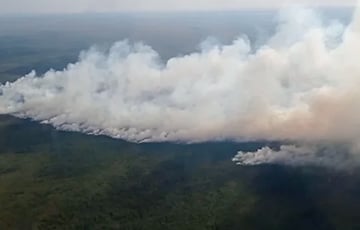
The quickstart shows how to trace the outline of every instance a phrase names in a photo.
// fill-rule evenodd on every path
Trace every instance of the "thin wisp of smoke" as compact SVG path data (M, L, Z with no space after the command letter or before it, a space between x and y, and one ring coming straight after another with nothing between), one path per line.
M313 144L303 144L301 145L283 145L278 149L272 149L268 147L264 147L253 152L247 152L239 151L232 160L238 165L250 165L250 166L266 164L276 164L294 166L305 166L328 167L335 168L340 170L356 168L360 162L358 157L355 157L352 151L348 149L348 145L338 144L329 144L325 145Z

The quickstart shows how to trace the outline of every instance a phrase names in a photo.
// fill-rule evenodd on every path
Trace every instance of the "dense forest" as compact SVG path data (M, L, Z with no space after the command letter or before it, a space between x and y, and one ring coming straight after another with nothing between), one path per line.
M360 229L359 206L360 173L356 171L349 172L307 167L295 168L272 165L251 167L237 166L230 159L239 150L254 150L266 144L276 147L279 143L239 143L227 142L192 144L161 143L143 144L135 144L100 136L89 136L77 133L57 131L49 126L7 116L1 116L0 129L0 229L191 229L325 229Z
M230 141L186 144L182 143L149 143L137 144L102 136L91 136L79 133L59 131L48 125L0 114L0 230L96 229L145 230L340 230L360 230L360 169L344 170L316 167L291 167L279 165L240 166L231 161L237 151L253 151L265 146L277 148L281 143L254 142L240 143ZM274 12L261 11L224 14L189 14L185 17L181 15L92 15L88 17L74 15L9 18L3 17L0 21L0 84L17 79L34 70L40 75L51 69L62 70L70 63L76 62L80 52L95 44L102 48L107 47L115 41L127 39L132 42L141 41L152 46L164 60L195 51L204 39L213 36L226 45L239 35L246 34L255 45L262 44L275 29L273 17ZM340 17L345 22L349 22L349 9L332 11L327 15Z

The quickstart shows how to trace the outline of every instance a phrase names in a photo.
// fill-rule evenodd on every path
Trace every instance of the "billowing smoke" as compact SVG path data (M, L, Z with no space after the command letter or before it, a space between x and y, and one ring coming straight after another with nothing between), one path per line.
M333 141L351 143L358 143L360 138L360 66L359 62L360 48L360 19L356 16L347 27L336 21L326 25L310 10L290 12L289 17L282 16L276 33L265 45L255 49L246 36L242 36L229 45L216 45L205 42L201 51L187 55L171 58L165 63L152 48L143 44L131 44L126 41L118 42L105 52L93 48L81 54L78 62L67 66L63 71L50 71L39 77L33 72L12 83L0 84L0 113L24 117L51 124L59 129L85 132L91 134L102 134L133 141L186 141L190 142L212 140L283 140L301 142ZM236 157L240 162L251 164L266 162L273 158L280 162L288 158L286 152L302 159L309 157L301 155L302 149L285 146L279 152L265 148L255 153L247 153Z
M268 147L264 147L254 152L245 152L239 151L237 155L233 158L233 162L239 165L249 165L272 164L283 164L293 166L305 166L309 165L323 167L334 167L338 169L347 169L355 167L359 164L359 158L352 155L353 154L346 146L340 145L321 146L317 145L304 145L300 146L290 145L282 145L277 151Z

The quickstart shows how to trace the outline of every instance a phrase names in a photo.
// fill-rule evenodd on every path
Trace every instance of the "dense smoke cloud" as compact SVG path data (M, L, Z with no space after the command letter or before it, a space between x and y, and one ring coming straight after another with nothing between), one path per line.
M103 134L132 141L198 141L232 139L237 140L254 140L329 141L358 143L360 135L360 67L358 60L360 49L360 21L356 14L351 24L346 27L337 22L325 26L312 10L292 12L282 17L278 30L268 43L254 51L245 35L236 40L230 45L210 45L205 42L201 51L184 56L172 58L165 63L161 61L159 55L150 47L143 44L130 44L126 41L116 43L105 53L94 48L82 53L78 62L70 65L63 71L50 71L39 77L33 72L12 83L8 83L0 86L0 113L24 117L51 124L60 129L85 132L92 134ZM271 150L263 149L266 153Z

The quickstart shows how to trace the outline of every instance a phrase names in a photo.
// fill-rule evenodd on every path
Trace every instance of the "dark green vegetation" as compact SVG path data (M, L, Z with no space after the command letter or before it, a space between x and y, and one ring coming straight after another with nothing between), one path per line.
M166 143L150 144L135 144L100 136L88 136L82 134L56 131L52 127L7 116L0 116L0 230L55 229L138 229L155 230L159 229L200 230L204 229L245 230L299 230L349 230L360 229L360 171L348 172L317 168L294 168L275 166L242 167L230 162L238 150L249 151L262 147L265 143L208 143L187 145ZM160 16L151 19L141 16L127 18L102 15L88 18L76 17L0 18L0 83L12 81L34 69L41 74L51 68L62 69L70 62L76 61L79 51L95 43L106 44L127 38L131 41L142 40L154 47L164 59L194 50L199 42L209 35L215 35L227 43L240 33L253 34L257 39L258 24L250 11L251 17L231 15L227 17L220 16L190 17L183 19ZM262 18L261 23L269 24L271 20ZM250 27L253 33L246 31Z
M210 143L186 145L165 143L161 144L135 144L100 136L89 136L81 134L57 131L49 126L1 115L0 129L0 229L190 229L307 229L360 229L360 215L358 211L360 207L360 172L337 172L330 170L311 168L287 168L279 166L242 167L232 164L231 157L239 150L252 150L264 145L260 143Z
M66 67L69 62L76 62L80 50L86 48L74 43L69 47L68 43L66 48L60 45L54 47L53 43L49 43L49 37L43 38L45 36L37 35L38 36L33 36L21 38L16 36L0 36L0 83L4 83L7 81L13 81L22 76L29 73L35 69L37 73L41 74L52 68L56 70L61 70ZM59 40L55 36L51 39L57 44L61 44Z

